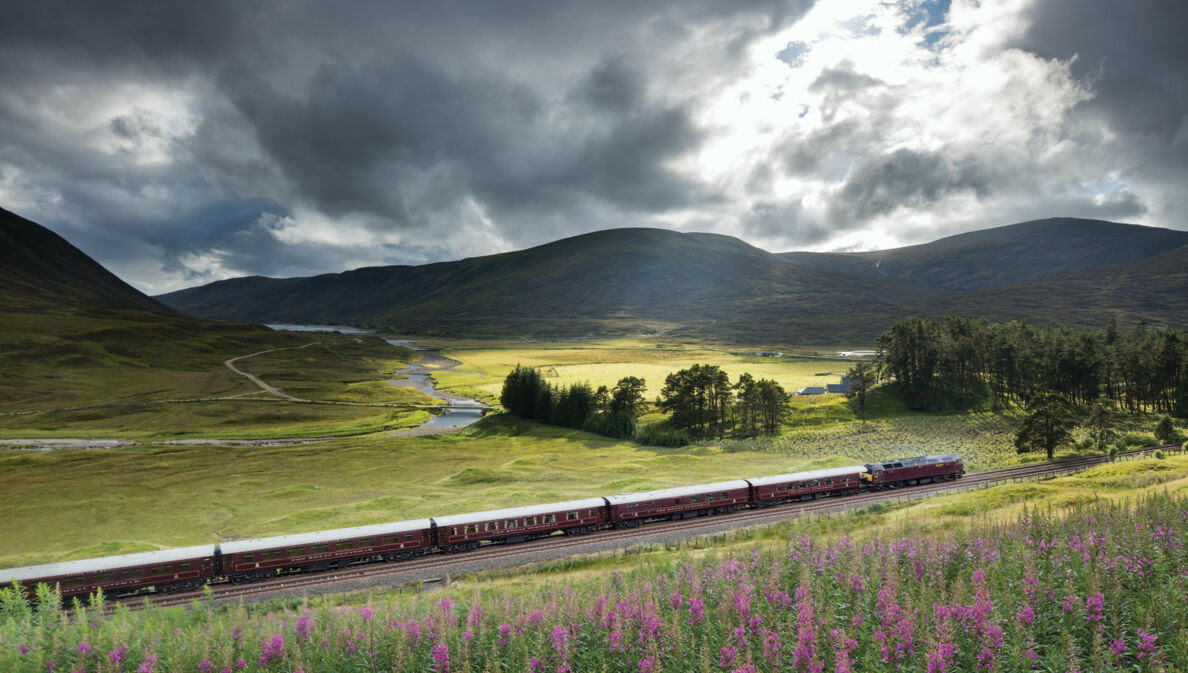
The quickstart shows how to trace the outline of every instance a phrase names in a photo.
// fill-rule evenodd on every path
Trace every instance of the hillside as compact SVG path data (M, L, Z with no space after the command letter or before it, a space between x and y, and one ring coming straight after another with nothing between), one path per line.
M836 270L858 275L898 280L907 280L939 289L958 292L1014 284L1069 272L1086 271L1151 257L1188 244L1188 232L1103 221L1072 218L1050 218L960 234L921 245L870 252L836 253L787 252L779 255L782 259L813 268Z
M71 311L136 310L158 313L175 313L172 309L136 290L55 233L0 207L0 308L6 311L37 310Z
M777 256L730 237L652 229L616 229L576 236L522 251L421 266L376 267L306 278L284 279L249 278L233 279L157 297L178 310L205 317L245 320L365 325L409 333L490 336L529 334L548 336L642 332L693 326L719 333L749 333L762 322L793 317L819 321L839 312L886 310L904 302L937 295L935 291L913 284L864 277L789 264ZM869 329L859 324L849 331L854 336L867 336Z
M181 314L131 287L60 236L9 211L0 209L0 310L5 318L0 323L0 412L101 403L122 403L151 396L217 393L239 389L242 385L222 364L223 359L271 346L296 345L302 338L274 332L258 325L204 320Z
M1188 328L1188 244L1160 255L1094 270L1059 274L1032 281L948 296L906 306L908 312L937 317L947 314L977 315L995 320L1027 319L1036 323L1052 322L1100 329L1111 317L1123 324L1144 320L1152 324Z

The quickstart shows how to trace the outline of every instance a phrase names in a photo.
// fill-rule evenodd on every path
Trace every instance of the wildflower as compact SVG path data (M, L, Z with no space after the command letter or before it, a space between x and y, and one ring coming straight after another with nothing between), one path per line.
M1038 656L1036 652L1031 648L1027 648L1020 653L1021 657L1027 660L1031 664L1035 664L1038 660Z
M198 673L213 673L214 669L214 663L209 659L204 658L200 662L198 666Z
M1063 613L1075 613L1079 605L1079 598L1070 593L1065 599L1061 608Z
M447 673L450 669L449 665L450 661L448 643L442 641L434 645L432 652L432 657L435 663L434 670L438 673Z
M20 652L22 656L27 654L28 652L28 648L26 645L22 644L17 647Z
M728 646L723 646L720 651L720 664L723 668L727 668L731 666L735 660L737 655L737 651L734 647Z
M1147 659L1155 654L1156 649L1155 644L1158 638L1157 634L1150 634L1141 628L1138 631L1140 642L1138 646L1140 660Z
M1095 592L1092 596L1087 599L1086 606L1086 619L1091 622L1100 622L1103 616L1105 600L1103 595L1099 592Z
M1033 606L1029 604L1025 604L1016 614L1017 619L1022 623L1030 627L1030 626L1034 625L1035 618L1035 614Z
M368 621L372 617L374 613L372 608L367 606L359 608L356 612L362 616L363 621Z
M87 641L82 641L77 644L76 649L79 654L84 657L88 656L91 652L92 648L91 644Z
M107 656L108 661L111 666L115 667L122 663L129 649L125 646L116 649L110 650Z
M701 624L705 614L704 601L699 597L692 597L689 602L689 608L690 614L689 621L694 624Z
M242 644L243 633L243 629L241 626L237 626L232 629L231 636L235 642L237 646Z
M284 640L282 635L276 634L266 643L262 647L262 652L259 658L259 663L264 666L275 660L279 660L283 658L284 652Z
M308 640L313 627L313 621L307 613L298 617L295 628L295 635L300 643L306 643Z
M476 627L482 622L483 614L483 609L481 603L475 600L470 607L467 618L467 624L472 627Z
M136 673L155 673L155 665L157 662L157 657L151 653L145 655L144 660L138 668Z
M1126 650L1125 642L1121 637L1110 641L1109 650L1117 657L1120 657L1125 654Z
M657 657L653 656L640 660L639 667L640 673L653 673L659 669Z

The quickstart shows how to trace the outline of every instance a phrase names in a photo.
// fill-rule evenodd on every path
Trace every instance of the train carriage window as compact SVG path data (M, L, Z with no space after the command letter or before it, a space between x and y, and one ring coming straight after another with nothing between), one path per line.
M296 557L303 556L307 554L305 547L297 547L295 548L291 548L286 551L286 555L291 558Z
M531 526L536 525L536 517L525 517L525 525L527 526Z
M506 520L505 528L510 530L511 529L516 529L518 526L518 521L514 519Z
M806 482L800 482L797 487L801 489L803 489L807 487Z
M489 532L497 530L497 524L493 522L486 522L484 525L484 532Z
M404 538L406 542L410 542L414 540L414 534L410 532L405 534L405 538Z
M655 501L647 501L642 503L643 506L651 506L655 505Z
M689 502L692 503L698 503L700 500L699 496L694 495L690 497Z
M253 562L254 560L254 554L252 553L247 553L243 555L243 561L246 562Z
M571 521L579 519L579 514L577 511L573 511L566 514L566 519Z
M588 510L587 511L587 516L594 516L594 510L592 509Z
M139 578L143 576L143 569L139 568L121 570L120 579L124 580L135 579Z
M81 577L74 577L61 581L60 584L62 589L71 589L80 587L84 585L84 579Z
M828 478L823 481L824 485L832 485L833 481L831 478Z
M722 493L721 494L721 499L728 500L732 498L732 494L728 492L724 492Z
M812 482L812 486L816 487L820 485L820 484L819 480L813 480Z
M557 520L554 514L547 514L542 517L542 523L553 523Z
M451 535L456 536L458 535L458 528L456 527L452 527L451 530Z
M470 524L465 526L465 533L467 534L478 533L478 528L477 524Z
M281 552L278 550L272 550L268 551L261 552L261 561L270 561L279 559Z
M705 502L714 502L715 499L714 494L710 493L705 495Z
M178 564L178 570L183 571L187 571L192 569L192 565L190 561L183 561Z
M171 565L159 565L151 568L149 574L152 576L158 576L165 575L174 573Z
M110 582L114 580L114 572L105 572L103 573L98 573L93 575L92 578L93 583L98 584L106 583Z
M309 551L314 554L325 553L329 551L329 545L328 543L312 545Z

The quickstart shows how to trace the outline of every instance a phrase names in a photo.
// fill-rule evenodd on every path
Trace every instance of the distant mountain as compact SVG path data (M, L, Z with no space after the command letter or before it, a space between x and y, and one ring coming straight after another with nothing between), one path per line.
M56 311L77 310L92 312L100 310L132 310L176 314L174 310L130 286L54 232L0 207L0 308L7 310L52 309Z
M1060 274L1026 282L953 295L905 306L909 312L933 316L952 314L976 315L999 321L1025 319L1040 324L1050 322L1087 327L1103 327L1110 318L1116 318L1123 324L1145 321L1152 324L1188 328L1188 244L1169 252L1104 268Z
M1013 284L1069 272L1091 270L1151 257L1188 244L1188 232L1143 226L1074 218L1050 218L960 234L921 245L870 252L836 253L787 252L779 255L782 259L813 268L835 270L865 276L909 281L948 291L966 291Z
M727 332L754 330L761 322L800 316L890 308L903 302L938 295L936 291L912 283L871 278L796 265L731 237L707 234L686 234L660 229L611 229L573 237L521 251L429 265L376 267L306 278L274 279L255 277L227 280L163 295L157 298L181 311L204 317L262 321L354 324L422 334L468 334L478 336L607 334L714 325Z
M619 229L599 231L516 252L420 266L375 267L305 278L237 278L159 296L162 302L193 315L234 320L350 324L414 334L563 337L666 331L678 336L728 339L739 342L830 344L866 342L906 315L982 315L1102 326L1111 316L1183 324L1188 309L1179 298L1188 288L1176 268L1179 253L1168 252L1188 243L1188 232L1061 217L949 237L933 243L873 253L769 253L732 237L654 229Z

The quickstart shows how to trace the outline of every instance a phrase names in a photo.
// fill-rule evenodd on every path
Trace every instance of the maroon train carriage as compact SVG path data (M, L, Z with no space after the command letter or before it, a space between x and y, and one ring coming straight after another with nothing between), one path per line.
M432 547L430 519L407 521L229 542L220 545L223 574L235 582L262 579L279 574L308 571L319 571L373 561L385 560L394 561L422 555Z
M116 597L151 591L170 591L194 589L204 584L216 574L214 544L63 562L0 570L0 577L5 584L16 579L32 597L37 583L58 584L62 597L85 596L101 589L109 596Z
M959 478L965 473L962 460L957 454L939 454L872 463L866 465L870 486L877 490L915 485Z
M855 465L797 473L746 479L752 485L751 502L760 508L794 500L808 500L834 494L845 494L856 492L861 487L862 481L861 477L868 471L864 465Z
M445 551L454 552L477 548L483 543L512 543L546 536L558 531L573 534L592 532L607 522L606 502L601 498L579 500L432 518L438 547Z
M609 506L611 524L617 528L636 526L648 520L690 518L695 516L739 510L749 502L750 485L745 479L708 484L609 496L605 498Z

